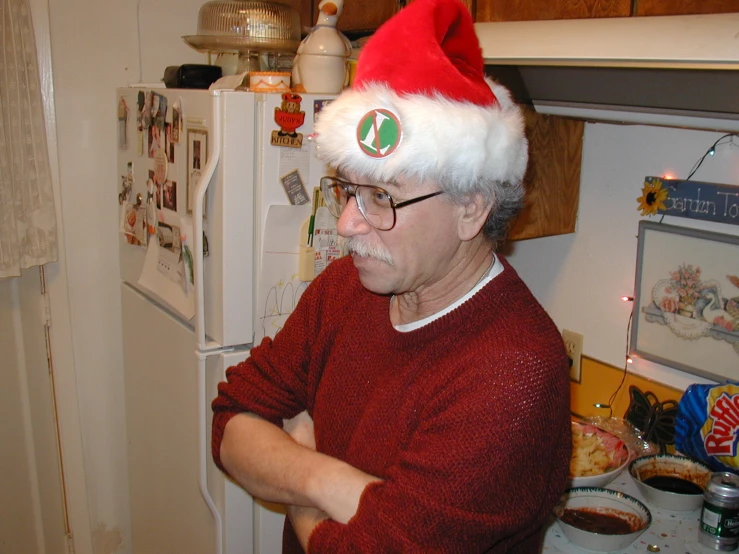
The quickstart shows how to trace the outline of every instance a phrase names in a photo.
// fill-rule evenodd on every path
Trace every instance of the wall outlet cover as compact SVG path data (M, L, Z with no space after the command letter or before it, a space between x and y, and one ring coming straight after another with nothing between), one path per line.
M570 376L571 380L580 383L581 381L581 361L583 349L583 343L584 337L580 334L563 328L562 335L568 357L570 360Z

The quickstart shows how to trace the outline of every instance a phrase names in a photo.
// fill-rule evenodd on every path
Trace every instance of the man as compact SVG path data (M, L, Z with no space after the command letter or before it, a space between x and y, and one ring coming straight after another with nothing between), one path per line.
M351 255L334 262L309 286L281 332L252 350L248 360L230 369L214 403L213 451L216 462L256 497L289 505L282 552L361 553L539 552L543 522L566 485L571 448L567 359L556 327L510 266L495 250L522 203L521 181L528 161L521 113L504 89L484 79L482 58L469 13L458 0L417 0L386 23L364 47L353 86L323 109L316 124L317 155L337 169L337 176L322 178L321 187Z

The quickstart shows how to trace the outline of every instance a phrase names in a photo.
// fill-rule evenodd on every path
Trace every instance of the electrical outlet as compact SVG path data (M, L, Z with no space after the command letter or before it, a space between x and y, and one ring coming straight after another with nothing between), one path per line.
M562 336L565 346L567 354L570 360L570 376L571 380L580 383L581 381L581 361L583 346L583 341L584 337L580 334L563 328L562 332Z

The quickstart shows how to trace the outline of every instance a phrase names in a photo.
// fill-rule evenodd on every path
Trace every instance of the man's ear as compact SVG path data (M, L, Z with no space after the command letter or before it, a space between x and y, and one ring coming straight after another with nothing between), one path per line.
M470 240L478 235L487 219L490 212L493 207L493 201L486 199L482 194L472 194L465 205L460 206L460 213L458 221L458 235L461 240L465 241Z

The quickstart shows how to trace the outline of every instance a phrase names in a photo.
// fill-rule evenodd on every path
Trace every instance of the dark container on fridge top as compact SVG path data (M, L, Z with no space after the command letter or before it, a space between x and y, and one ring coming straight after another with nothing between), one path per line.
M719 551L735 551L739 545L739 476L726 472L715 472L711 477L705 489L703 505L701 512L699 542L706 547Z

